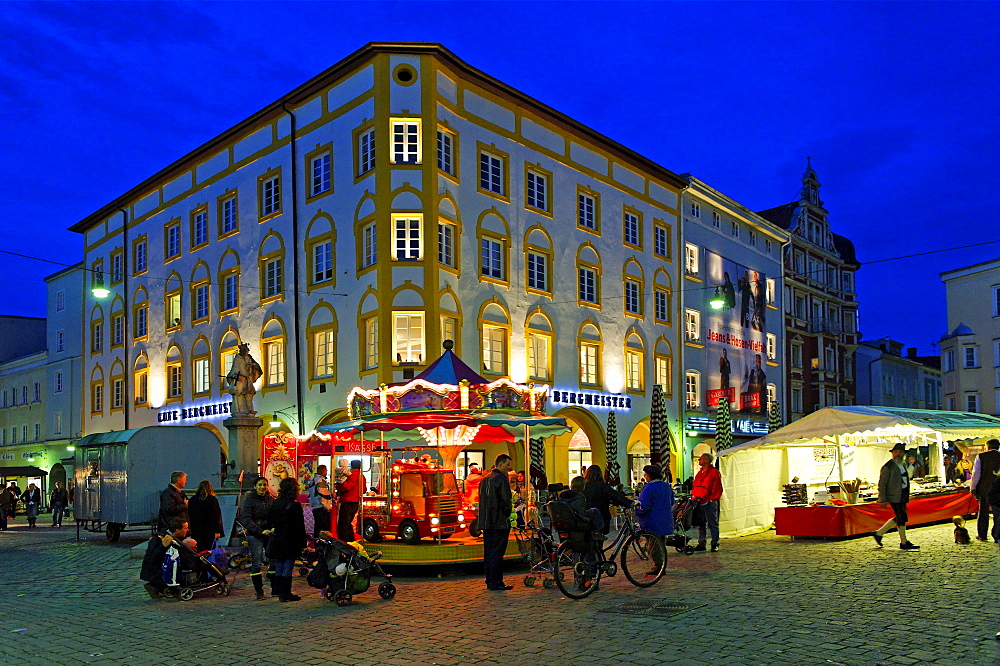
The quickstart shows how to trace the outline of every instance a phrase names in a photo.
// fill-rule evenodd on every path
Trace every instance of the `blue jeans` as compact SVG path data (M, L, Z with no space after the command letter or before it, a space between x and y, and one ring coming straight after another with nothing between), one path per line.
M61 526L62 519L63 515L63 505L60 503L52 503L52 522L53 526Z
M294 569L295 558L290 559L274 560L273 563L275 575L277 577L291 577Z
M711 546L716 547L719 545L719 501L708 501L701 507L705 518L705 526L699 526L698 530L699 534L699 542L703 544L706 540L706 526L711 536Z
M250 548L251 556L251 574L255 574L260 572L267 568L268 561L265 555L265 543L259 538L251 535L247 535L247 540Z

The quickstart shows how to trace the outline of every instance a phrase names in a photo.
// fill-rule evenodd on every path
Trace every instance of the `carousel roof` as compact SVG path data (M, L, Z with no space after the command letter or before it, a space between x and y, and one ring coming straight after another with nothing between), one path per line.
M439 358L414 378L437 384L457 386L462 379L466 380L471 384L486 384L490 381L485 379L453 353L448 347Z

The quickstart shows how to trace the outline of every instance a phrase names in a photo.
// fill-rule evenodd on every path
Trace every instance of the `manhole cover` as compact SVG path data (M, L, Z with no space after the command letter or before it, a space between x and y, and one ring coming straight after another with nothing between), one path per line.
M666 616L670 616L679 614L699 608L706 604L690 604L673 602L655 601L633 601L603 609L602 612L610 612L633 615Z

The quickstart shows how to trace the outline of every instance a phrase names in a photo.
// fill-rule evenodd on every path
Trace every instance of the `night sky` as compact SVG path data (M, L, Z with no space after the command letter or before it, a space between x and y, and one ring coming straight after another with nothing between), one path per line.
M0 7L0 124L4 131L0 177L7 208L0 222L0 251L46 258L58 264L0 254L0 279L7 292L0 314L45 316L44 276L82 258L82 236L65 230L128 189L370 41L438 41L468 63L680 174L687 171L755 211L797 200L807 156L811 156L834 231L853 240L863 266L858 274L861 331L866 339L889 336L929 354L947 326L940 272L1000 257L998 162L1000 135L997 75L1000 4L984 2L563 3L555 2L452 3L82 2L1 2ZM887 260L973 244L979 247Z

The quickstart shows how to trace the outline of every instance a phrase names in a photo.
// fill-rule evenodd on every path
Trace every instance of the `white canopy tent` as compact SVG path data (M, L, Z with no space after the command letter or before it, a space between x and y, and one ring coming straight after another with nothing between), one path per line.
M910 409L893 407L844 406L823 408L765 436L720 452L720 468L724 490L721 502L721 531L730 534L747 534L767 529L773 524L775 507L782 503L782 486L798 475L801 483L820 487L843 480L863 478L876 482L879 469L889 457L888 449L896 442L902 442L909 447L929 446L929 474L943 476L943 442L951 440L982 440L1000 437L1000 418L976 413Z

